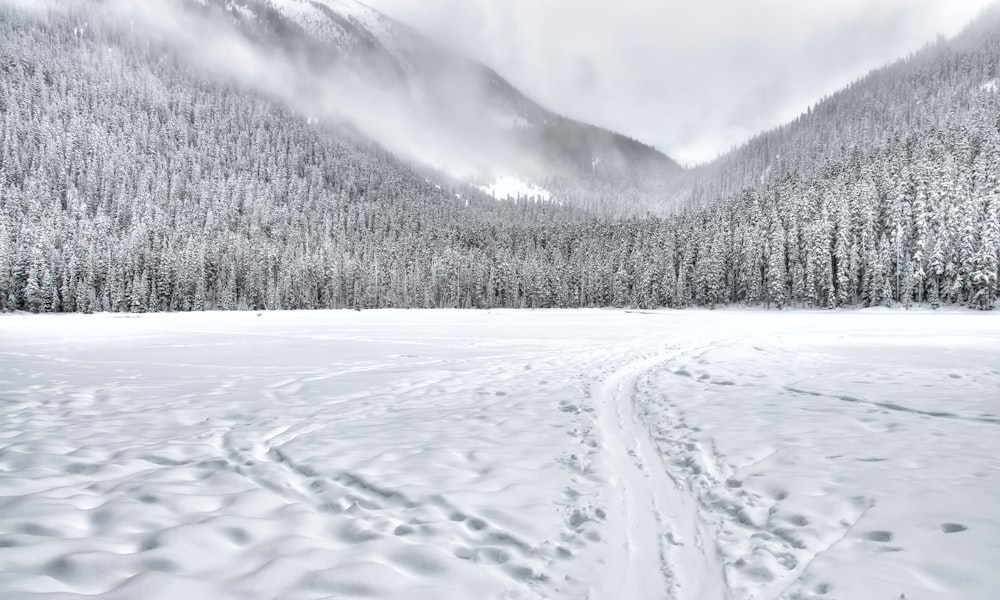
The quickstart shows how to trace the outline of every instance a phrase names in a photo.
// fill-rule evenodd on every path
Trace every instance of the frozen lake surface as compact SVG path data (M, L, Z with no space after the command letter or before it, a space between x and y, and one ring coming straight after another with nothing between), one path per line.
M0 316L0 597L160 599L340 598L847 599L994 599L1000 590L1000 315L938 311L783 312L725 311L642 312L588 311L411 311Z

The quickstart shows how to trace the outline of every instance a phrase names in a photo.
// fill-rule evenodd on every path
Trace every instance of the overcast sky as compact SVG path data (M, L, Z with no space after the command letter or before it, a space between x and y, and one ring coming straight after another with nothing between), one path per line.
M793 118L818 100L878 66L909 53L940 34L955 35L989 0L366 0L371 5L418 28L442 42L489 64L528 94L556 112L610 128L655 146L685 164L707 161L758 132Z

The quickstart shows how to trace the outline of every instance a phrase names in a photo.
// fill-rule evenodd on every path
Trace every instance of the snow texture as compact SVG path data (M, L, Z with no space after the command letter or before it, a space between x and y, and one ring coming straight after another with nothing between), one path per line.
M1000 586L1000 512L1000 316L984 313L912 311L809 312L580 310L576 311L406 311L0 316L0 598L101 598L476 598L784 599L826 598L990 599Z

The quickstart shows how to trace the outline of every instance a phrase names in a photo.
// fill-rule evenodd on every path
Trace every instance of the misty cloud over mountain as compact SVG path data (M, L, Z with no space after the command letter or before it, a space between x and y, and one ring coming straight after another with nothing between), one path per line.
M653 145L686 164L710 160L756 134L794 118L824 96L829 95L874 68L913 51L939 35L954 36L990 0L845 0L818 2L798 0L732 1L568 0L371 0L371 4L423 30L459 51L485 61L524 90L557 111L619 131Z
M105 0L100 8L107 22L146 29L158 43L177 48L187 60L217 77L227 79L275 98L318 125L347 126L402 157L460 180L488 184L497 178L515 176L529 185L558 192L561 197L586 196L595 188L644 182L662 184L678 172L676 164L655 150L611 132L566 119L533 102L489 68L457 54L356 0L165 0L138 3L125 0Z

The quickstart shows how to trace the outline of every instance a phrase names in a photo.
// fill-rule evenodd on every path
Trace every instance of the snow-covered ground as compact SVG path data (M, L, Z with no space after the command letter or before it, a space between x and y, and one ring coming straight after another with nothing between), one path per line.
M404 311L57 316L0 316L0 598L301 598L886 599L993 599L1000 587L1000 314L919 311L803 312L714 311L648 312L595 311Z
M544 189L510 175L504 175L495 178L493 182L488 185L477 186L480 190L496 199L503 200L513 200L530 199L548 202L551 198L551 193Z

